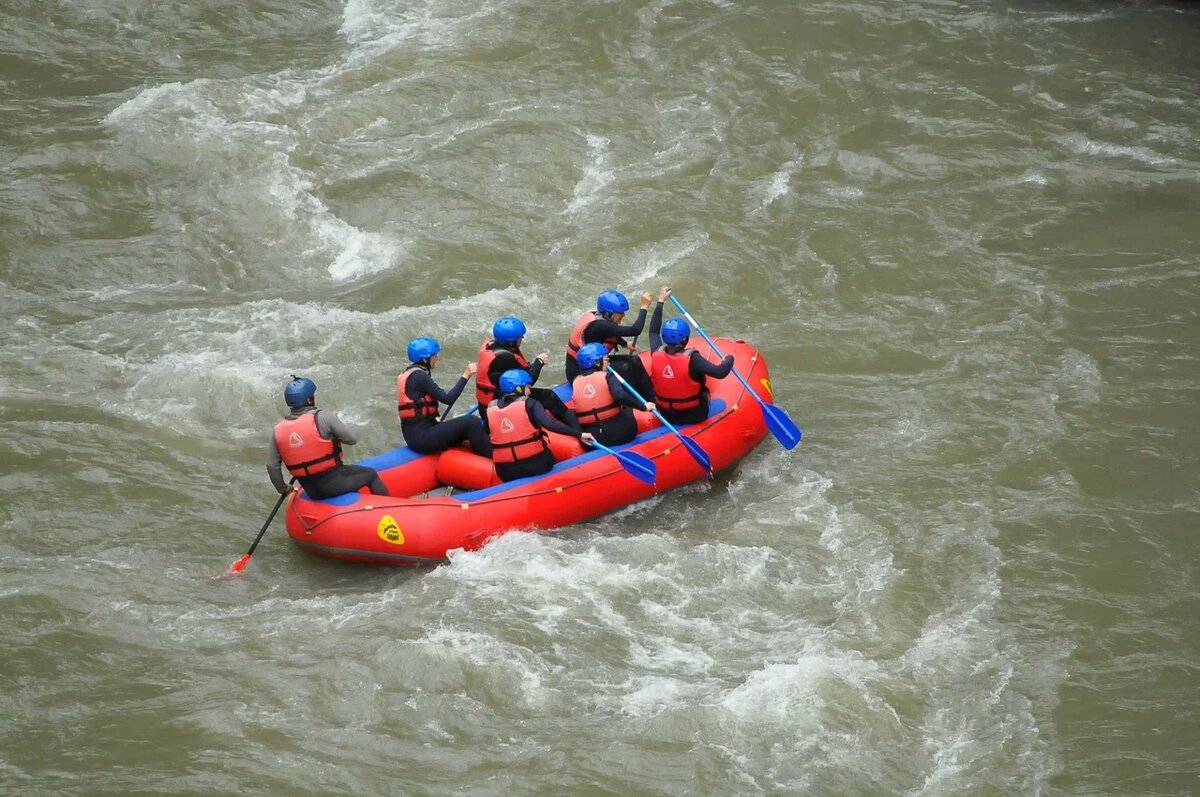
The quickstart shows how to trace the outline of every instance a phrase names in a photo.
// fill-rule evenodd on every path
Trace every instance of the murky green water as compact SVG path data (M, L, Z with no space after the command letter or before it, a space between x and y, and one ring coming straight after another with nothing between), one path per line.
M0 422L0 793L17 795L242 794L472 795L1029 794L1175 795L1200 793L1200 588L1194 543L1200 523L1200 59L1200 12L1194 4L1137 3L321 2L116 2L0 4ZM709 333L745 337L766 354L778 402L806 431L790 454L769 438L737 468L705 483L552 535L514 534L432 571L380 571L310 558L274 527L239 580L220 577L252 540L274 499L261 462L287 374L305 372L320 384L319 400L361 428L363 458L400 443L391 394L406 340L423 333L442 340L447 382L500 314L525 318L532 350L559 350L578 312L604 287L639 293L669 283Z

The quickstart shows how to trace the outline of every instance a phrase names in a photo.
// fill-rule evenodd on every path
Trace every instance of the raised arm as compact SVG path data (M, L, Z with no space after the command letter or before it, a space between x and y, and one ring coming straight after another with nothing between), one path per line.
M689 369L694 377L701 375L708 376L719 379L725 378L732 371L734 364L734 358L732 354L728 354L720 363L712 363L698 352L693 351L689 363Z
M421 371L416 371L409 379L406 386L406 393L410 399L416 399L423 395L430 395L441 404L450 404L455 402L467 384L468 378L466 374L462 375L449 391L445 391L440 388L428 373ZM414 391L418 395L413 395Z
M671 294L671 289L665 285L661 290L650 319L649 334L650 345L648 349L652 352L662 347L661 332L663 304Z

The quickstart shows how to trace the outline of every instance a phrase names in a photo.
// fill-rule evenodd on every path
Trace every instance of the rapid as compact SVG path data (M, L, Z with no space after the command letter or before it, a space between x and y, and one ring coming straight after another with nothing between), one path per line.
M0 526L0 794L25 795L791 795L1176 795L1200 793L1200 316L1200 7L1172 2L758 2L637 0L262 0L251 2L0 3ZM709 334L747 339L768 361L775 400L805 431L790 453L771 438L717 477L554 533L512 533L431 569L370 568L317 559L292 546L277 518L241 577L225 578L276 500L262 465L289 373L315 379L318 403L359 428L358 460L401 444L393 388L408 339L431 334L443 344L439 382L450 385L496 317L514 313L528 324L527 352L550 352L549 382L559 381L566 333L599 290L652 291L669 284Z

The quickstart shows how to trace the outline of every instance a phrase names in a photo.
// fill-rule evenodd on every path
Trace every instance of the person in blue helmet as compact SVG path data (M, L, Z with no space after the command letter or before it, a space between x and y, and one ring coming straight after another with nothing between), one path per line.
M500 374L515 367L528 372L533 383L537 382L543 367L548 359L548 354L544 351L532 361L528 360L520 348L528 328L520 318L511 315L498 319L493 325L491 338L484 340L479 352L476 377L476 398L479 406L484 409L497 395L497 385Z
M443 390L432 380L431 371L439 359L440 345L434 338L418 337L407 345L407 356L412 363L397 376L397 408L403 436L407 445L419 454L438 453L467 440L473 452L482 456L490 456L491 449L482 420L472 415L464 415L448 421L439 421L439 404L451 404L455 402L476 370L475 363L469 363L455 385L448 391Z
M523 321L515 316L506 316L496 321L493 326L491 338L484 341L480 350L476 376L476 395L478 406L485 409L497 395L496 385L501 374L516 367L530 374L532 382L536 383L548 358L548 354L543 352L530 362L520 349L527 330ZM570 426L578 425L574 413L567 407L553 390L531 387L527 391L529 396L536 399L557 419Z
M290 490L281 473L281 465L285 466L309 496L315 499L329 498L367 487L372 494L387 496L389 492L375 470L367 466L343 464L342 459L342 445L356 445L358 435L332 411L318 410L315 405L316 384L310 379L293 376L283 392L290 413L274 427L268 450L267 469L271 482L281 495Z
M632 325L621 324L630 306L627 297L614 290L605 290L598 295L596 310L586 311L580 316L571 332L566 348L565 369L567 380L572 382L581 371L575 355L584 344L595 342L603 343L610 352L617 347L630 348L623 336L637 336L642 332L652 297L650 293L642 293L640 312Z
M713 363L698 352L686 347L692 330L684 319L675 317L662 322L662 302L671 295L670 288L664 287L651 319L649 334L651 355L650 375L659 412L671 423L676 425L696 423L707 419L709 410L709 392L705 383L706 378L724 379L734 367L734 356L728 355L719 363Z
M490 440L493 450L492 457L499 479L506 481L544 474L552 469L555 462L545 430L576 437L586 444L594 441L592 435L559 422L550 415L538 400L528 396L527 389L533 383L528 373L521 369L510 369L502 374L498 381L499 397L491 402L485 410Z
M654 410L654 402L643 403L626 390L622 384L607 368L609 352L602 343L589 343L580 348L576 358L582 370L572 384L574 410L583 430L593 435L596 440L605 445L615 446L630 442L637 436L638 428L633 409Z

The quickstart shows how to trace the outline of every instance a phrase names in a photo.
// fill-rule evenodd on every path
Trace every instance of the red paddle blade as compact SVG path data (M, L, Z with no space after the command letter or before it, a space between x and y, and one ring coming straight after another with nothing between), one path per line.
M238 561L231 565L228 571L228 575L233 575L240 574L244 569L250 559L250 555L248 554L242 556Z

